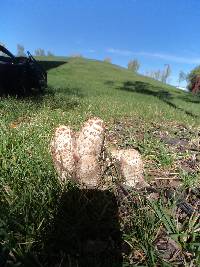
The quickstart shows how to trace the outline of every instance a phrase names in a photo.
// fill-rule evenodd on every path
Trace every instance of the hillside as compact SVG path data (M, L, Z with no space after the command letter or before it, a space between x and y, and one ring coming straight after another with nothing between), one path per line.
M57 68L49 70L49 84L53 87L58 89L68 95L78 97L80 102L84 105L88 105L90 109L88 112L98 116L104 116L108 119L113 117L126 116L132 116L141 117L148 120L150 119L157 120L173 120L189 122L191 124L199 121L195 117L199 115L198 101L199 100L187 93L170 86L162 84L162 83L141 75L135 74L128 70L115 65L98 61L74 58L67 59L67 63L61 65ZM85 107L83 107L83 112L85 111Z
M2 259L10 266L10 262L19 266L93 266L122 266L109 263L98 264L102 257L106 262L106 257L112 253L111 244L116 249L119 240L121 245L120 256L123 256L123 266L183 266L177 265L193 261L196 267L200 259L198 244L200 236L198 222L194 207L199 197L199 163L200 159L199 146L199 134L200 98L141 75L135 74L128 70L112 64L83 58L54 58L40 58L43 65L48 71L48 89L44 95L25 98L8 97L1 99L0 106L0 235L0 267ZM108 191L97 193L93 205L85 191L70 183L63 189L59 183L52 162L49 150L49 144L55 128L61 124L72 126L74 130L79 130L84 121L93 116L101 117L106 122L106 139L111 145L122 148L135 148L141 153L145 168L145 180L160 193L148 199L144 192L131 192L129 197L118 191L115 183L119 178L117 173L113 174L113 169L109 169L104 174L103 180L108 175L113 175L113 184ZM97 240L85 240L85 236L81 234L84 230L82 225L96 229L96 224L107 227L107 223L114 228L118 234L118 241L109 240L109 250L103 241L108 232L103 236L99 231ZM159 245L168 236L179 244L170 243L175 254L181 248L181 254L174 258L159 250ZM184 215L176 208L179 203L176 199L186 200L193 213ZM166 198L165 188L172 189L176 197ZM81 253L89 255L89 262L85 263ZM90 226L84 224L90 218L95 219ZM115 205L111 205L113 197L117 199ZM75 248L79 244L79 255ZM110 210L107 214L107 203ZM85 207L89 207L90 215Z

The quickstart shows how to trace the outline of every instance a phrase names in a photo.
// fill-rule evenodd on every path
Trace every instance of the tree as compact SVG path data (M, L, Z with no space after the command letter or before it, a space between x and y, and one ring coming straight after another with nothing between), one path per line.
M159 70L155 71L152 71L151 73L151 77L155 79L156 80L160 81L161 80L162 72Z
M178 82L180 87L180 83L185 80L187 79L187 74L185 72L181 71L180 70L179 75Z
M47 51L47 56L54 56L54 55L51 51Z
M138 60L136 59L132 59L134 60L130 60L128 63L128 69L134 71L132 72L137 72L139 70L140 64Z
M22 56L22 57L26 56L25 52L23 51L25 50L23 45L19 44L17 44L17 56Z
M39 48L35 50L35 56L45 56L45 50L41 48Z
M106 57L104 60L104 62L111 63L112 61L111 57Z
M156 70L158 71L148 71L146 72L146 76L150 77L156 80L160 81L162 76L162 71L160 70Z
M196 80L197 82L198 77L200 77L200 65L196 67L192 70L191 71L187 76L186 79L188 83L187 87L189 91L193 91L195 86Z
M169 77L171 73L171 69L169 64L165 64L165 66L164 70L161 70L146 72L146 75L154 79L162 82L165 83L167 82L167 80Z
M169 64L165 64L165 68L162 73L161 77L161 81L164 83L166 83L168 78L169 78L169 77L171 73L171 68Z

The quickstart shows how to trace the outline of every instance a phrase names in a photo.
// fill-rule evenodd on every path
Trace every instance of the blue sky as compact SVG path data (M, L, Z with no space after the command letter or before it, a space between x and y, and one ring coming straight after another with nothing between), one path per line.
M0 32L0 42L4 42L11 51L16 52L16 44L23 44L26 49L32 52L39 47L52 51L54 54L59 55L67 56L71 54L79 53L86 57L98 59L102 60L106 57L111 57L113 63L123 66L127 66L128 61L135 58L139 60L141 64L140 73L153 70L163 69L164 64L170 64L172 72L170 83L177 85L178 74L180 70L188 72L197 65L200 64L200 32L199 28L200 14L200 0L194 0L89 0L7 0L1 1Z

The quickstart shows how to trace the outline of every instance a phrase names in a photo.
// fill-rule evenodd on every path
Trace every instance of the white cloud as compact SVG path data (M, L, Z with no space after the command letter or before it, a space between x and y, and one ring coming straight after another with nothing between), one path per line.
M164 60L170 61L178 63L193 64L200 64L200 57L191 57L177 56L172 54L158 53L142 52L144 51L138 52L136 52L128 50L124 50L112 48L108 48L106 51L110 53L119 55L124 56L141 56L157 58Z
M86 51L89 53L93 53L97 52L93 49L90 49Z
M135 54L133 52L128 50L124 50L112 48L108 48L106 51L110 53L121 55L128 56Z

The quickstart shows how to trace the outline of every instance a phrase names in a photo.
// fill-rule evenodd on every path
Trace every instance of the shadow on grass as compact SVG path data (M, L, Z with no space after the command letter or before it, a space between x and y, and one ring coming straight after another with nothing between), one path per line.
M53 110L59 109L63 111L73 110L74 109L80 105L80 99L84 97L84 94L77 88L61 88L57 89L51 88L49 87L45 92L43 95L32 97L30 98L34 103L40 107L47 107Z
M200 95L191 95L188 97L184 96L180 97L181 99L182 100L186 102L197 104L199 104L200 102Z
M35 92L31 94L23 95L19 95L11 94L0 96L1 101L2 100L7 99L15 99L21 101L28 104L28 107L31 103L36 109L42 109L46 107L50 109L51 110L57 110L59 109L63 111L67 111L72 110L79 106L80 104L81 99L82 97L83 99L84 95L78 88L62 88L56 89L49 87L43 91L39 92Z
M117 89L133 92L136 92L141 94L153 96L160 99L162 101L168 105L176 110L178 110L184 112L185 114L190 116L194 118L198 118L198 116L180 107L179 107L174 103L172 101L174 98L172 94L168 91L162 90L158 87L151 85L148 83L143 82L139 81L131 82L133 81L125 81L122 86ZM185 96L185 99L181 98L182 100L187 101ZM189 97L188 100L189 102Z
M71 88L67 87L68 88L63 88L51 89L51 93L54 94L59 93L57 94L61 94L73 96L81 98L85 97L85 95L83 91L79 88L74 88L76 87Z
M41 96L45 94L45 88L40 88L42 89L36 88L24 89L20 86L12 83L10 85L6 84L5 86L0 84L0 98L4 98L13 97L20 99L25 99L31 97L36 97L40 98Z
M114 81L110 80L106 81L105 80L105 84L109 86L112 86L116 83Z
M114 194L109 191L87 190L81 190L77 188L73 188L62 194L59 206L50 230L46 233L44 249L40 255L39 260L43 266L78 267L122 267L121 242L121 236L118 215L117 201L116 200Z
M51 69L56 68L64 64L69 63L66 61L38 61L38 63L42 65L42 66L45 70L46 71L50 70Z

